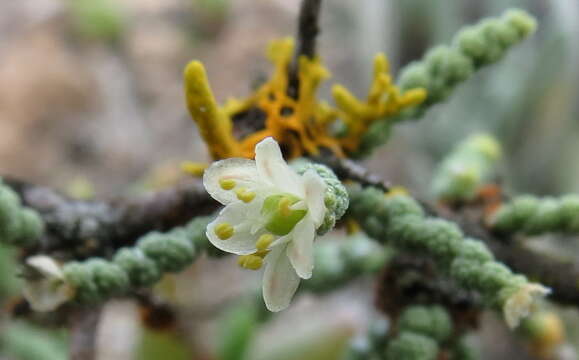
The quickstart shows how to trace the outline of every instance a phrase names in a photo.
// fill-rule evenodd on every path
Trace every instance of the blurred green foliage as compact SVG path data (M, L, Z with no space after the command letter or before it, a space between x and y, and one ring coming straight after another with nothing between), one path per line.
M0 244L0 305L6 297L13 295L18 291L18 281L16 275L17 271L15 259L15 250L4 245Z
M81 35L89 38L106 41L114 41L119 39L122 34L125 27L126 19L118 2L114 0L68 0L67 4L71 13L73 24Z
M64 331L51 331L44 329L22 322L14 322L1 333L0 338L0 357L5 356L19 360L64 360L68 358L68 347Z
M224 12L229 8L231 4L231 0L193 0L194 4L198 4L200 6L204 9L210 12L220 14Z
M447 0L430 3L430 7L421 5L422 1L398 1L394 2L400 14L401 37L398 52L401 66L424 55L429 48L443 42L448 42L461 27L475 22L482 17L498 15L510 7L519 7L538 17L539 24L537 33L511 52L498 63L482 71L456 89L447 102L430 109L421 122L396 131L397 141L407 141L413 150L407 161L414 163L412 171L414 186L427 193L429 178L434 166L460 140L475 132L488 132L496 136L504 147L507 166L503 169L504 179L508 187L522 193L555 194L578 190L579 163L574 160L579 149L579 123L576 118L579 105L575 100L579 89L579 68L573 65L579 61L579 54L573 24L567 16L577 10L572 3L510 0L481 2Z
M185 341L174 332L168 331L160 331L144 328L144 332L142 335L136 358L143 360L158 360L162 359L171 360L187 360L194 359L190 349Z
M248 355L258 324L258 320L259 312L257 307L258 303L254 301L243 301L238 304L236 304L223 314L220 322L217 351L219 360L249 360Z

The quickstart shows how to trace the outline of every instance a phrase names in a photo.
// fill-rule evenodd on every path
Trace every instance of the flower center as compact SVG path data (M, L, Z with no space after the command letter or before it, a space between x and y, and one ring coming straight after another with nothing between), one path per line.
M261 213L267 220L265 224L265 229L275 235L281 236L286 235L292 230L299 221L303 219L307 212L307 210L297 209L292 209L292 206L301 200L301 199L292 194L283 193L269 196L265 199L261 211Z

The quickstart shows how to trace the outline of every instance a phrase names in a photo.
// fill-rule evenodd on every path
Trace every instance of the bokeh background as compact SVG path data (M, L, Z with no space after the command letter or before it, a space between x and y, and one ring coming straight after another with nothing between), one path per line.
M203 60L218 100L243 96L271 70L263 54L269 40L294 34L299 0L4 0L0 2L0 173L55 187L76 197L108 197L170 186L181 176L178 164L185 160L208 161L207 152L186 110L182 89L182 69L192 59ZM323 6L319 51L333 75L319 93L329 99L329 85L338 81L363 96L369 83L373 56L378 51L386 52L394 70L422 56L433 44L448 43L459 28L514 6L525 8L539 19L539 29L534 37L511 51L500 63L484 69L456 91L447 103L434 107L422 121L398 126L391 141L366 162L373 171L426 197L434 167L456 142L476 131L489 131L503 142L506 157L500 179L512 193L558 194L579 191L579 4L576 0L466 0L327 0ZM229 307L260 279L258 274L239 271L232 260L201 260L185 273L164 280L157 292L178 309L177 329L153 331L142 326L140 309L132 302L116 301L108 305L100 334L101 359L211 359L225 338L223 328L245 321ZM256 331L250 359L339 359L339 351L376 316L372 304L373 279L362 279L322 298L303 293L290 308ZM66 333L61 329L45 331L19 320L9 320L4 309L0 319L0 330L13 344L26 348L27 341L40 341L47 350L40 353L11 350L0 344L0 359L61 359L66 351ZM526 359L518 338L507 331L495 314L487 315L479 337L472 341L483 350L484 359ZM0 249L0 301L7 310L17 295L19 285L8 249ZM570 340L577 340L578 317L574 310L559 309L568 323Z

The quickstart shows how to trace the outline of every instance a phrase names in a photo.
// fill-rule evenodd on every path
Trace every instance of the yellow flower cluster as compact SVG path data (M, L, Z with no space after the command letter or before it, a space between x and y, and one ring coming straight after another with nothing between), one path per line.
M203 65L196 61L190 62L185 71L185 92L190 113L197 124L214 160L232 157L253 158L255 145L265 138L271 136L283 147L288 157L293 158L306 154L317 155L321 148L327 148L340 158L357 149L361 138L374 121L395 115L404 109L421 103L426 97L426 91L421 88L411 89L403 93L395 86L389 73L389 64L384 54L377 54L374 64L374 76L366 100L359 100L341 85L335 85L332 91L337 107L333 107L326 103L317 99L316 92L322 81L329 77L329 73L318 58L300 57L298 62L294 94L290 94L290 90L295 84L291 84L290 68L294 49L294 41L290 37L272 43L269 48L267 54L275 69L270 79L245 100L231 99L222 107L218 106L209 85ZM264 117L264 127L240 139L235 138L233 131L233 119L253 109L257 109ZM346 131L340 134L336 133L332 125L340 120L346 127Z

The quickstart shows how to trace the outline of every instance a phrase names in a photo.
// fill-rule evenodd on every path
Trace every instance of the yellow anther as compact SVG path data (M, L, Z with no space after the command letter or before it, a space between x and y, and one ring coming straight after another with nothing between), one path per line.
M228 223L221 223L217 225L216 225L214 229L215 234L217 235L219 239L224 240L226 240L230 238L234 235L234 229L232 225Z
M280 200L278 205L280 213L283 215L281 216L290 216L292 212L291 208L290 208L292 204L292 200L288 197L285 197Z
M240 189L236 189L235 192L237 196L238 199L246 203L248 203L252 201L255 197L257 195L253 192L249 191L245 188L238 188Z
M275 237L271 234L264 234L259 237L257 242L256 243L256 248L261 251L262 250L266 250L273 241Z
M260 250L256 252L252 255L258 256L263 259L270 251L271 250Z
M263 259L260 257L256 255L243 255L238 257L238 264L242 267L244 268L253 270L257 270L261 268L263 264Z
M219 180L219 182L220 187L224 190L231 190L235 187L236 183L235 180L231 179L223 179Z

